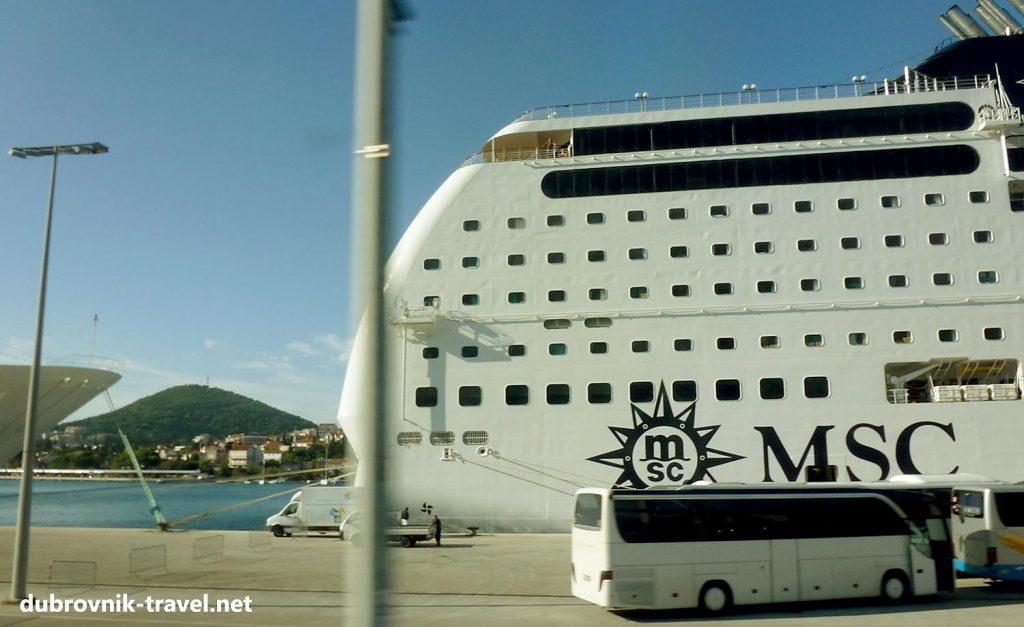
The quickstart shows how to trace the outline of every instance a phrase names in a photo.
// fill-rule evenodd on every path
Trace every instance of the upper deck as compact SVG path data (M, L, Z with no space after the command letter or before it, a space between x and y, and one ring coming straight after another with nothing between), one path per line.
M635 99L540 107L523 113L488 141L481 150L465 160L462 166L485 163L526 161L576 156L573 138L573 128L601 126L601 118L608 115L606 125L621 124L623 115L645 118L647 114L698 109L710 109L791 103L809 103L847 99L862 99L861 105L867 105L869 97L894 97L915 94L987 90L996 94L993 105L979 112L979 116L990 123L999 122L1017 126L1021 124L1021 111L1003 99L1001 107L997 78L991 75L958 76L940 79L911 73L907 77L896 80L762 90L750 85L744 91L655 98L639 95ZM587 118L586 123L578 125L564 121ZM869 106L880 106L880 102L872 98ZM763 112L750 111L749 116ZM534 122L542 122L534 128Z
M742 91L652 98L640 93L632 99L540 107L524 112L512 122L631 113L711 108L727 106L829 100L875 95L894 95L912 93L990 88L996 79L989 75L984 75L938 79L912 73L909 79L885 80L878 82L859 81L847 84L769 89L761 90L755 85L745 86Z

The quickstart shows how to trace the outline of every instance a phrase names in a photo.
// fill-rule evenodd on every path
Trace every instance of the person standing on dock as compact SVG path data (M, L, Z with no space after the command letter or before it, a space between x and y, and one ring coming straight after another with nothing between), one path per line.
M430 521L428 537L432 535L434 538L437 546L441 546L442 525L441 521L437 515L434 515Z
M405 507L401 513L400 519L400 523L402 527L408 526L409 522L409 516L410 516L408 507Z

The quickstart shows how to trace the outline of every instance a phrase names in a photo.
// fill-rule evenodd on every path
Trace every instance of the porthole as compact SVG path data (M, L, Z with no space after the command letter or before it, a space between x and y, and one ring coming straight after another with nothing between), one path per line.
M550 320L545 320L543 324L545 329L554 330L566 329L570 328L571 324L570 320L566 319L548 319Z
M759 380L759 389L760 397L765 400L777 400L785 398L785 386L782 378L774 377L769 378L763 378Z
M482 395L480 386L461 386L458 391L459 395L459 406L469 407L480 406L482 401Z
M724 401L737 401L741 399L741 387L738 379L720 379L715 382L716 396L717 400Z
M826 398L830 395L829 382L828 378L823 376L810 376L804 378L804 393L805 397L811 399L822 398Z

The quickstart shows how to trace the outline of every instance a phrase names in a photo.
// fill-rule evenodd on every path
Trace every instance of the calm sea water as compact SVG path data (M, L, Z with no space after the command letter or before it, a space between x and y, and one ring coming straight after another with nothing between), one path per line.
M188 529L263 530L266 518L277 512L287 503L294 491L304 486L300 483L286 483L267 485L192 481L184 482L148 483L165 519L172 521L203 513L215 512L209 516L186 522L180 528ZM33 526L119 528L152 528L156 526L143 490L138 482L37 480L33 481L31 519ZM20 481L16 480L0 480L0 526L15 526Z

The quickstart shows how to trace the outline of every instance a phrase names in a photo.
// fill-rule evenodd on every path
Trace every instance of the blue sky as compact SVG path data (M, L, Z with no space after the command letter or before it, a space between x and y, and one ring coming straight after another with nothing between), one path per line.
M111 147L107 155L62 157L59 163L43 361L93 352L93 316L97 314L96 355L120 361L123 380L110 390L117 407L174 385L206 381L318 422L334 421L352 333L348 312L349 238L355 2L328 0L4 0L0 5L0 148L98 141ZM414 18L401 26L394 45L394 236L395 240L435 188L491 135L521 112L537 106L630 98L638 90L657 96L734 91L751 81L763 88L847 83L854 74L881 80L924 58L950 34L937 20L951 0L893 0L546 1L408 0ZM46 159L17 159L0 157L0 359L30 359L50 162ZM74 416L79 419L107 410L96 401Z

